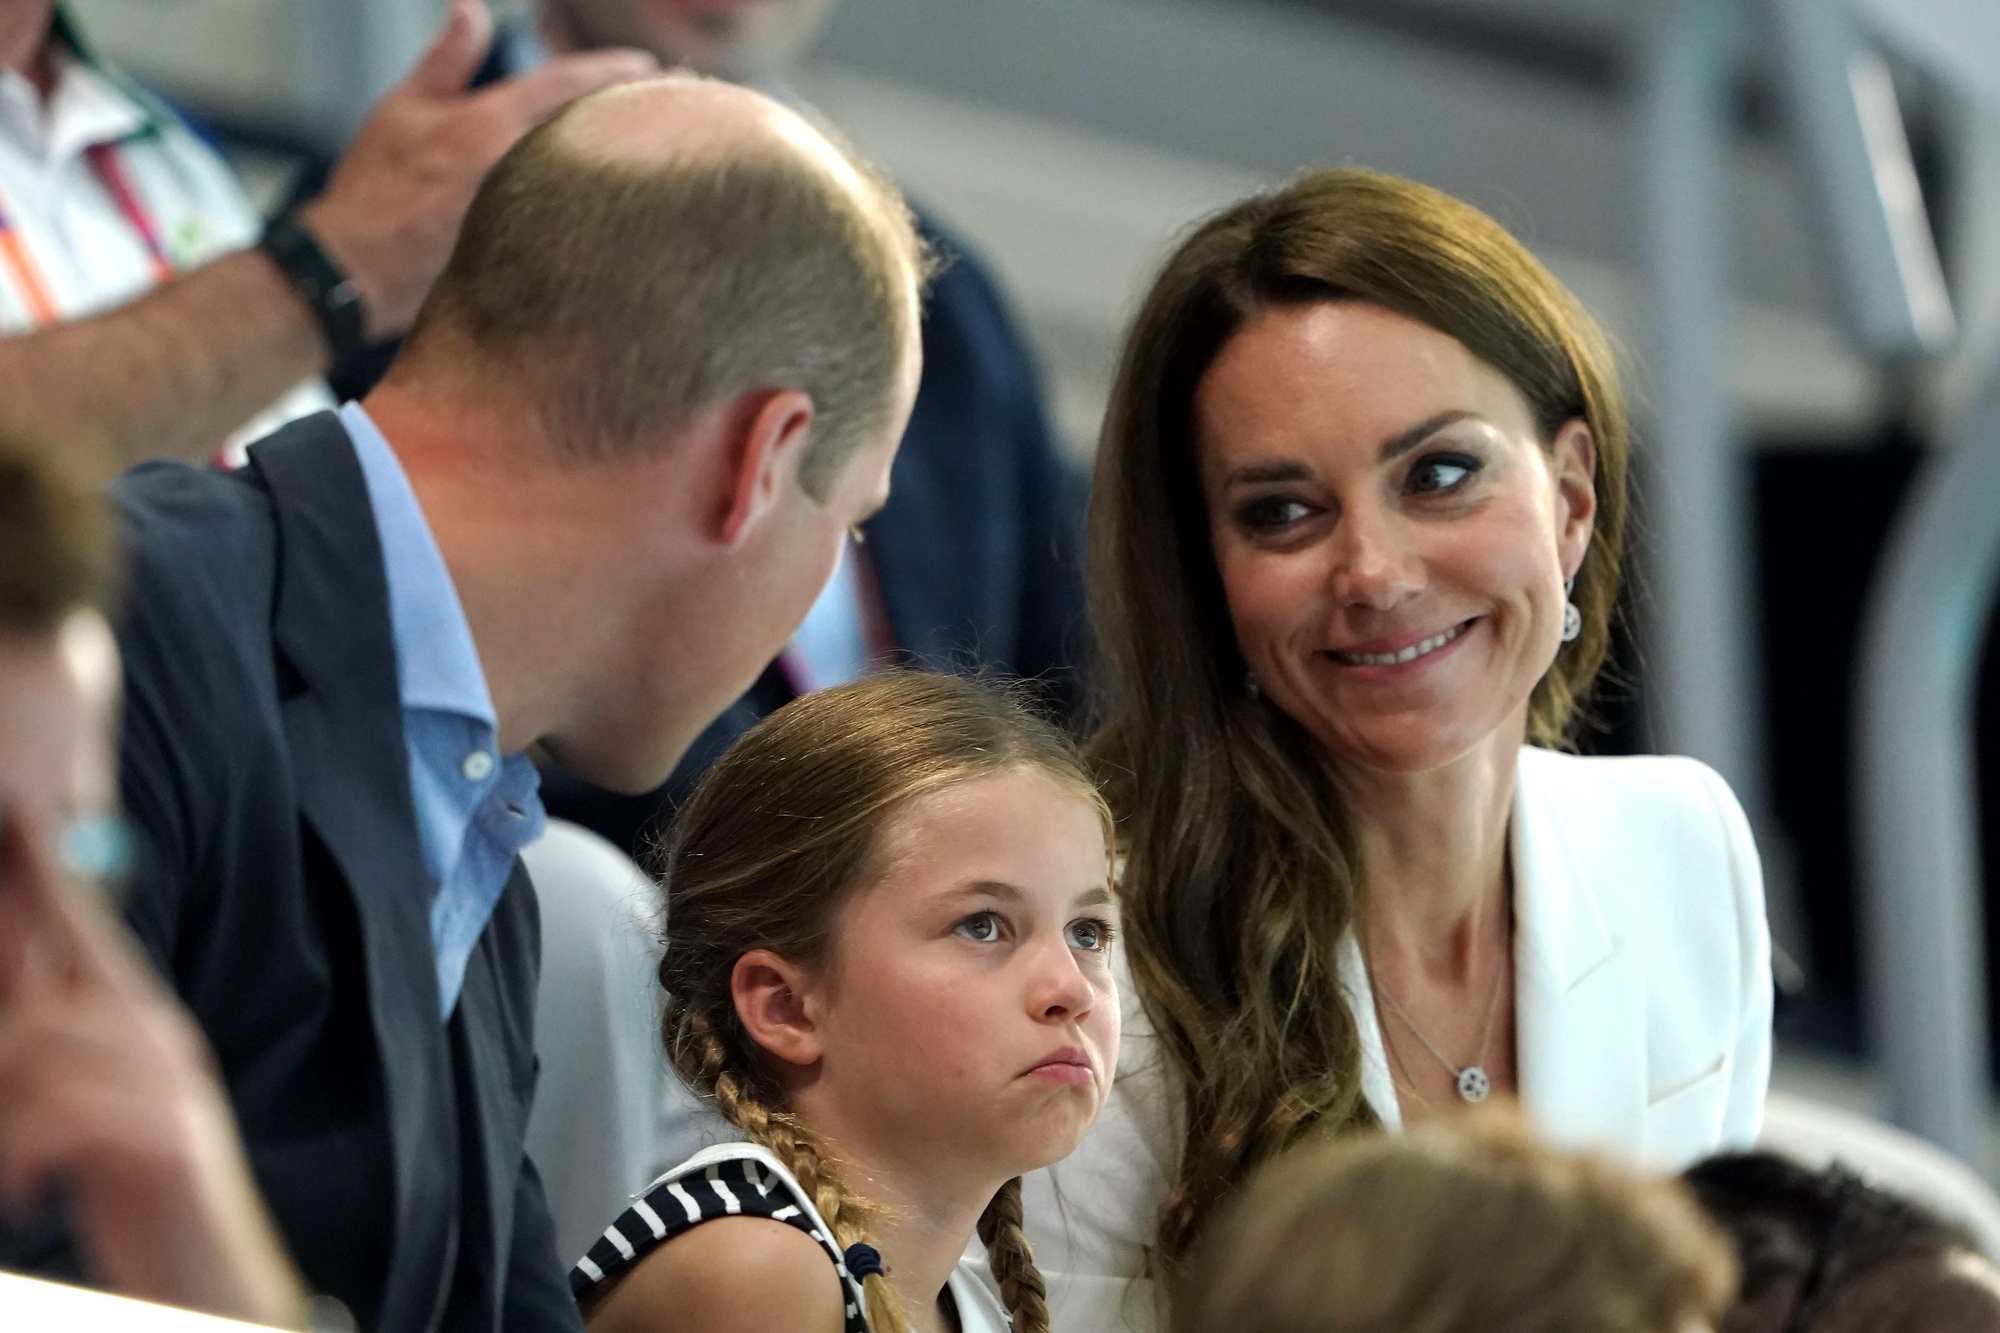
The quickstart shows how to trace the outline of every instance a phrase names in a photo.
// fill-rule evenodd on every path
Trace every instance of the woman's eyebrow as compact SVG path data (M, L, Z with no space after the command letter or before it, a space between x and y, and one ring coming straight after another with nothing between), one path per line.
M1451 409L1434 415L1387 439L1378 447L1378 461L1387 463L1419 446L1433 434L1460 421L1477 418L1477 413L1464 409ZM1313 480L1314 472L1303 463L1285 460L1247 464L1230 472L1225 480L1225 487L1308 481Z
M1434 433L1460 421L1473 418L1478 414L1468 410L1454 409L1439 413L1403 431L1383 442L1378 451L1378 461L1389 462L1419 446Z
M1231 472L1226 479L1225 485L1229 486L1308 481L1312 479L1312 471L1303 464L1295 462L1265 462L1246 465Z
M1108 886L1098 885L1080 894L1074 901L1073 906L1080 908L1114 904L1116 900Z

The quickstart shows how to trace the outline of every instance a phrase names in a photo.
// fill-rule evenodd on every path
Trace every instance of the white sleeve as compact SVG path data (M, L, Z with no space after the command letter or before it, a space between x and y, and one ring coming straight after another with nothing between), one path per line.
M1722 1149L1747 1149L1754 1146L1762 1127L1765 1100L1769 1087L1772 1053L1773 990L1770 936L1760 859L1749 824L1737 799L1719 775L1701 765L1701 780L1722 827L1739 945L1736 970L1738 1018L1731 1049L1732 1076L1721 1131Z

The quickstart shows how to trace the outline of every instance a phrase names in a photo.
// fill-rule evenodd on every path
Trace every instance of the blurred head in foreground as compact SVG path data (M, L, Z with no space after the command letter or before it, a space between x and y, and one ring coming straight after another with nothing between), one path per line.
M0 434L0 1089L0 1266L50 1264L49 1218L64 1216L92 1280L120 1293L256 1322L298 1326L305 1298L261 1202L203 1040L114 918L82 884L118 871L123 841L114 822L120 661L104 609L113 596L117 554L111 518L93 483L63 455ZM60 1213L44 1211L59 1186Z
M103 611L112 580L115 553L109 516L87 482L53 453L0 437L0 819L12 834L53 836L63 823L108 808L113 794L111 731L118 689L118 658Z
M1270 1163L1208 1233L1175 1303L1173 1333L1686 1333L1713 1328L1734 1284L1727 1249L1677 1183L1639 1178L1597 1158L1561 1154L1535 1143L1508 1113L1497 1112L1426 1124L1405 1136L1370 1135L1303 1149Z
M1704 1208L1734 1240L1743 1274L1740 1299L1718 1326L1723 1333L2000 1333L2000 1274L1969 1232L1902 1198L1870 1186L1840 1165L1816 1171L1770 1152L1721 1155L1692 1167L1684 1177Z

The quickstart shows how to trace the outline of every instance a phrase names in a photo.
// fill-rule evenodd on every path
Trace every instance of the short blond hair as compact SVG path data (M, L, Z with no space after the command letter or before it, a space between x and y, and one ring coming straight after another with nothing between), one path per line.
M403 360L406 369L439 348L476 358L480 380L524 389L550 437L572 457L630 457L689 423L701 410L757 388L798 389L812 397L816 419L800 478L810 494L823 499L853 448L889 425L906 346L917 336L911 291L929 272L929 259L908 207L888 179L845 146L826 141L855 171L850 181L804 151L756 140L640 161L595 152L570 131L573 119L615 90L584 99L523 138L491 169L469 208L452 255L421 309Z
M1373 1132L1299 1150L1268 1163L1199 1246L1174 1307L1173 1333L1675 1333L1716 1318L1735 1290L1735 1269L1728 1249L1679 1182L1637 1176L1599 1157L1558 1153L1535 1142L1511 1113L1495 1111L1427 1124L1400 1138Z

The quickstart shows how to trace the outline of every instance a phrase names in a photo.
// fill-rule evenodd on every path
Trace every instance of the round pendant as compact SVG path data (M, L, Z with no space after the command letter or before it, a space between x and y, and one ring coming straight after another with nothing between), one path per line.
M1491 1089L1490 1079L1482 1067L1475 1065L1466 1068L1457 1075L1456 1083L1458 1094L1467 1103L1481 1103L1489 1096Z

